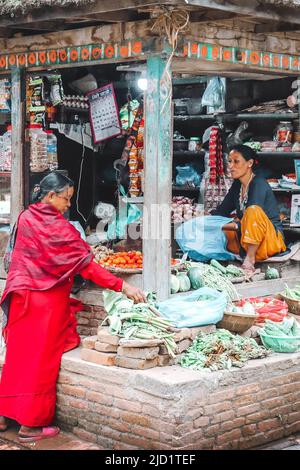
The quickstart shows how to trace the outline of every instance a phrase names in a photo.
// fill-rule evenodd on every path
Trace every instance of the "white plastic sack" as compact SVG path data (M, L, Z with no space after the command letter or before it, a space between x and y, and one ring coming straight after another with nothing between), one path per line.
M178 328L202 326L206 325L215 324L222 319L227 303L227 298L225 293L207 287L203 287L185 296L179 295L158 303L158 309L162 315L174 324ZM214 299L198 301L198 300L201 295L209 295Z

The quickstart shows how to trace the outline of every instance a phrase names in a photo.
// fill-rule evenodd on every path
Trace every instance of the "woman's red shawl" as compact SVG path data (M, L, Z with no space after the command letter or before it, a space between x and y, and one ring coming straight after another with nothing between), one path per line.
M9 295L14 291L26 289L31 290L47 290L66 281L70 277L78 273L92 261L93 255L89 245L82 240L78 231L51 205L40 202L32 205L19 216L16 240L4 292L1 301L1 306L7 316L9 305Z

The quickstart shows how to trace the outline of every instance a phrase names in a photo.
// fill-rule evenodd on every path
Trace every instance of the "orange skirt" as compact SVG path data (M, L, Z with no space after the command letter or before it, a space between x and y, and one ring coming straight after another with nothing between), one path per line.
M276 230L274 226L261 207L254 205L247 208L241 220L241 238L239 241L238 234L234 231L225 231L228 240L227 249L235 254L239 254L241 246L247 253L248 245L258 245L258 249L256 253L256 261L262 261L274 255L286 251L286 246L281 232Z

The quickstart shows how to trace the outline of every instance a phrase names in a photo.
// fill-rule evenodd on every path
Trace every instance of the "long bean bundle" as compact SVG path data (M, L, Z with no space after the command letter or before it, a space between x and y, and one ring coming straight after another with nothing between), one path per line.
M148 303L135 304L122 293L116 293L108 290L103 292L104 302L104 307L108 314L105 320L108 320L110 332L115 335L119 335L127 339L160 339L164 344L170 356L175 357L176 344L174 338L173 328L170 321L157 315L153 306L153 301L148 297Z

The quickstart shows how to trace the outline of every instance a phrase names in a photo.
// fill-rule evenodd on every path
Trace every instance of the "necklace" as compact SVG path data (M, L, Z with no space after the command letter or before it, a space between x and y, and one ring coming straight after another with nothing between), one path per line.
M246 205L248 201L248 194L249 186L252 180L255 175L252 173L246 186L245 191L243 196L243 188L242 184L241 184L239 196L239 206L241 211L244 212Z

